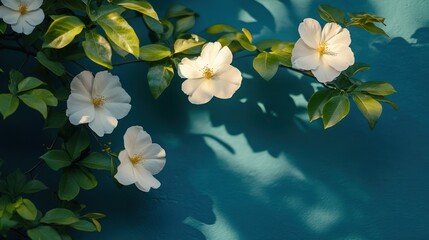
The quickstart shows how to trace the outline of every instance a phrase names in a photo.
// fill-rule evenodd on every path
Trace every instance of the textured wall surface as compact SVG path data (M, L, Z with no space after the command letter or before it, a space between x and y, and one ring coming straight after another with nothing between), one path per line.
M352 30L352 48L355 52L357 62L366 62L373 68L359 76L364 80L385 80L393 84L399 92L391 97L399 106L398 112L386 106L375 130L370 130L356 107L352 107L350 116L333 129L323 130L320 122L309 124L306 118L305 104L313 92L312 80L281 69L273 80L266 82L256 75L249 59L234 60L233 64L245 73L242 86L231 100L213 100L208 104L200 106L191 105L180 89L181 79L175 78L171 86L159 100L153 100L146 84L146 67L139 65L128 65L114 70L132 97L132 110L110 137L117 151L122 147L122 136L129 125L142 125L167 152L167 166L157 177L163 183L160 189L142 193L133 186L118 189L107 174L98 174L101 184L96 190L81 193L80 199L92 210L106 213L107 218L102 220L103 232L83 235L78 239L220 239L341 239L358 240L381 239L429 239L429 130L426 123L429 116L428 89L429 65L429 0L356 0L352 1L278 0L221 0L217 1L185 0L185 4L202 14L194 31L201 34L205 26L221 22L250 29L257 39L275 38L292 41L298 40L297 26L306 16L319 19L316 8L319 4L328 3L350 12L368 11L386 17L386 31L392 38L372 35L360 30ZM11 151L17 159L34 158L41 155L42 149L17 150L18 143L30 146L35 140L25 138L26 133L42 123L36 121L22 126L11 141L1 143L1 152ZM12 118L0 124L2 133L17 123ZM152 1L162 14L168 4L163 1ZM50 170L44 170L40 175L49 174Z

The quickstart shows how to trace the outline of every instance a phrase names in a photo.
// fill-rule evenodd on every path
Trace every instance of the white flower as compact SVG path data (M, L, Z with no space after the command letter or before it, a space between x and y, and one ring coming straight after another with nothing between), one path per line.
M350 66L354 64L354 54L349 46L351 42L350 34L348 30L335 23L327 23L322 30L320 24L315 20L307 17L299 26L298 30L301 38L296 43L292 53L292 63L294 68L310 70L319 82L325 83L334 80L341 72L345 70Z
M29 35L34 29L38 25L43 22L45 16L43 10L40 8L43 2L42 0L1 0L3 6L0 6L0 18L2 18L5 23L10 24L13 30L18 33L23 33Z
M134 126L129 128L128 128L124 136L124 140L125 150L122 150L119 154L120 163L117 169L117 173L114 177L123 185L135 184L140 191L148 192L152 188L156 189L160 187L160 182L152 176L162 171L166 161L166 154L163 148L162 148L157 144L152 143L150 135L140 126Z
M99 136L102 137L105 133L110 134L117 125L117 119L121 119L127 115L131 107L130 103L131 99L122 87L118 77L113 75L106 71L98 72L94 77L92 73L88 71L84 71L75 76L70 85L71 89L71 93L67 101L67 107L66 114L69 118L70 122L75 125L89 123L89 127Z
M226 46L222 47L219 42L205 44L199 57L193 59L183 58L178 67L178 73L181 78L189 78L182 83L182 91L189 96L189 101L194 104L204 104L211 100L213 96L223 99L231 98L232 96L241 85L242 77L240 71L236 68L230 65L233 57L230 49Z

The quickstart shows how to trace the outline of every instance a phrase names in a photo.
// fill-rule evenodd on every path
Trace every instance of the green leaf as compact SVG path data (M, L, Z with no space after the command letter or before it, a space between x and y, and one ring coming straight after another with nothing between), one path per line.
M42 182L38 180L33 179L33 180L28 181L24 186L22 190L23 193L34 193L47 189L47 186Z
M97 186L97 181L95 177L87 168L81 167L80 168L76 167L71 169L71 173L73 177L76 182L82 189L89 190Z
M351 66L346 70L342 72L342 74L350 78L352 77L359 72L365 71L370 69L370 66L364 63L355 63L355 64Z
M49 27L45 35L45 40L42 46L44 48L54 48L59 49L64 47L68 45L75 37L75 36L79 34L85 26L83 22L77 17L73 16L63 16L54 20Z
M22 189L23 189L27 181L26 180L26 176L18 169L8 175L7 178L7 182L9 190L9 192L13 195L17 195L21 193L22 193Z
M335 91L330 89L326 89L314 93L311 97L309 101L307 106L307 110L310 122L311 122L321 117L322 117L322 112L323 108L328 100L330 99L335 92Z
M370 97L372 97L377 100L377 101L386 103L390 105L390 106L396 110L398 109L398 106L394 103L386 98L382 96L373 95Z
M48 114L47 118L45 122L44 128L48 129L51 128L61 128L67 123L68 119L65 113L65 111L56 111L51 109L48 113Z
M10 69L9 75L10 81L8 85L8 90L9 88L10 93L15 94L13 95L17 94L17 91L19 82L23 80L24 78L23 74L20 72L14 69L12 69L11 71Z
M95 226L97 231L100 232L101 232L101 225L98 220L97 220L93 218L91 220Z
M196 13L192 10L180 4L174 4L170 6L167 12L166 17L168 20L169 18L184 17L194 15L196 15Z
M19 105L19 99L15 96L11 94L0 94L0 112L3 116L3 119L5 119L16 111Z
M190 16L183 17L178 19L176 22L176 26L174 30L174 35L176 36L189 30L195 25L195 17L194 15L190 15Z
M86 10L86 6L84 2L79 0L71 0L73 1L67 0L60 0L61 4L63 4L68 8L73 10L77 10L83 12L87 11Z
M343 11L337 8L325 4L321 4L318 9L319 11L320 17L324 20L328 22L335 22L339 24L341 24L345 23L345 15Z
M17 213L23 218L30 221L35 220L37 216L37 209L33 203L28 199L19 199L22 201L16 209Z
M116 12L112 12L99 18L97 22L105 32L108 38L118 46L122 49L138 58L139 56L139 40L133 28L129 25L127 21Z
M3 34L6 32L7 26L7 25L4 21L0 20L0 33Z
M72 174L66 169L66 170L61 177L59 186L58 197L62 200L70 201L71 200L75 198L78 194L80 190L80 188L78 184L75 180Z
M80 127L78 131L76 131L70 139L66 142L65 146L67 151L70 155L72 160L76 159L80 156L82 151L89 147L90 141L86 128Z
M268 81L269 80L275 75L278 69L278 60L276 56L270 53L266 52L262 52L255 57L253 61L253 65L254 69L258 72L261 77Z
M171 63L166 62L164 63L158 63L150 67L147 75L149 87L151 92L155 99L157 99L168 86L169 86L174 75L174 71Z
M322 115L324 127L326 129L333 126L343 119L349 112L350 108L350 102L347 96L345 95L339 95L333 97L327 102L323 108Z
M262 40L256 43L255 45L260 52L261 50L261 52L273 47L274 46L278 44L282 43L282 41L274 39L265 39L267 40Z
M162 22L153 18L149 17L145 15L143 15L143 19L146 24L148 28L156 33L161 34L164 32L164 26Z
M372 82L365 82L360 85L356 87L354 91L357 92L357 91L366 92L374 95L385 96L395 93L396 93L396 91L390 83L384 82L370 81Z
M18 96L26 105L40 112L45 119L47 118L47 105L50 106L55 106L59 103L58 102L54 95L49 91L45 89L35 89L28 91Z
M371 129L374 128L378 120L382 113L382 106L380 103L370 96L365 94L359 93L352 93L352 98L361 112L367 120L369 125Z
M237 32L239 31L235 28L229 25L225 24L216 24L211 26L206 29L206 32L212 34L217 34L225 32L231 33L233 32Z
M85 52L86 56L94 62L109 69L112 69L112 65L111 61L112 55L112 49L108 41L95 30L85 31L85 41L82 42L82 45Z
M382 29L378 27L373 23L367 23L363 25L357 25L357 26L362 28L368 32L370 33L384 35L387 37L389 37L387 33Z
M242 31L248 40L250 44L251 42L252 44L253 39L252 35L246 28L242 28Z
M38 226L38 227L27 230L27 234L31 240L61 240L61 238L57 231L52 227L44 225L43 225Z
M47 152L39 158L43 159L48 166L55 171L56 171L62 168L70 166L72 162L72 160L66 151L57 149L55 150L51 150Z
M91 20L91 21L95 22L101 17L114 12L120 15L121 14L126 10L121 7L116 5L108 4L104 4L95 9L88 9L90 8L88 4L88 7L87 12L89 12L89 14L88 14Z
M89 213L87 214L86 214L82 217L85 217L91 219L100 219L106 217L106 215L101 213Z
M69 225L78 222L79 220L75 213L68 209L62 208L55 208L53 209L52 209L47 212L46 213L44 217L42 217L40 221L44 223L50 224Z
M70 226L75 229L81 231L92 232L97 231L97 230L94 224L86 220L79 220L79 221L72 224Z
M157 61L165 58L171 55L171 53L170 48L160 44L148 44L150 45L145 45L140 48L140 59L144 60L145 61Z
M41 51L39 51L36 56L35 58L37 59L40 64L48 69L53 73L58 76L61 76L65 73L65 69L63 65L59 62L48 59L46 55Z
M35 96L39 99L43 100L46 104L46 105L54 107L58 105L58 101L56 97L48 90L44 89L34 89L27 92L27 93Z
M156 20L159 20L158 16L156 12L153 8L151 4L149 2L145 1L126 0L118 3L117 4L125 8L137 11L143 14Z
M27 77L20 82L19 81L18 88L18 93L26 91L37 87L43 84L45 84L44 82L34 77Z
M92 153L81 161L79 163L83 166L93 169L104 170L110 171L110 159L108 158L103 154L96 152L92 152Z
M248 51L255 51L257 49L256 46L252 45L247 37L242 33L236 33L235 35L236 39L242 47Z
M292 65L291 59L292 55L292 51L294 47L294 43L292 42L279 42L281 43L274 44L271 48L271 54L272 54L276 55L279 62L281 64L285 66L291 67Z
M189 49L199 46L203 45L206 42L204 41L196 41L195 39L191 38L189 39L177 39L174 44L174 53L178 53L183 52Z

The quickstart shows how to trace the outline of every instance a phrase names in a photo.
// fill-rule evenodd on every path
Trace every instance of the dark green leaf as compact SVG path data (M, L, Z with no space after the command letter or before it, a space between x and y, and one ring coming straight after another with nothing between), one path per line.
M365 82L360 85L356 87L354 91L357 92L357 91L366 92L374 95L385 96L395 93L396 91L390 83L384 82L371 81L369 82Z
M75 180L72 174L70 174L70 171L66 170L61 177L59 186L58 197L62 200L70 201L71 200L75 198L78 194L80 190L80 188L78 184Z
M268 81L269 80L275 75L278 69L278 60L276 56L270 53L266 52L262 52L255 57L253 61L253 66L255 70L259 73L261 77Z
M43 44L43 48L58 48L56 49L62 48L68 45L75 37L75 36L79 34L85 26L83 22L77 17L73 16L63 16L56 19L52 22L45 35L45 41Z
M111 61L112 55L112 49L108 41L95 30L85 31L85 39L82 43L83 48L87 57L96 63L107 68L112 69L112 65Z
M350 78L352 77L359 72L368 70L369 68L370 70L370 66L364 63L355 63L355 64L351 66L346 70L342 72L342 74Z
M23 74L20 72L14 69L11 69L9 73L10 82L9 83L8 88L10 92L11 93L15 95L17 92L19 82L23 80L24 78Z
M50 224L69 225L75 223L79 221L79 219L74 212L73 212L68 209L62 208L56 208L49 210L45 215L40 221L44 223Z
M164 27L162 22L153 18L149 17L145 15L144 14L143 18L148 28L156 33L160 34L164 32Z
M307 106L307 110L310 122L311 122L321 117L322 117L322 112L323 108L328 100L330 99L335 92L335 91L330 89L326 89L314 93L311 97L309 101Z
M3 34L4 34L7 28L7 25L4 21L0 20L0 33Z
M35 220L37 216L37 209L33 203L28 199L19 199L20 202L16 208L17 213L23 218L30 221Z
M151 4L149 2L145 1L125 0L127 1L122 1L118 3L117 4L125 8L137 11L145 15L154 19L159 20L158 16L156 12L153 8Z
M13 195L17 195L21 193L23 188L24 188L26 181L26 176L18 169L8 175L7 178L7 182L9 190L9 192Z
M170 6L167 12L166 18L184 17L194 15L196 15L196 13L192 10L182 5L178 4L174 4Z
M383 102L388 104L393 108L396 110L398 109L398 106L394 103L386 98L382 96L372 95L373 98L380 102Z
M47 165L52 169L56 171L60 169L71 165L72 161L72 160L66 151L57 149L55 150L51 150L47 152L43 155L40 158L44 160Z
M328 22L335 22L341 24L345 23L345 15L343 11L337 8L324 4L323 4L319 6L319 11L320 17L324 20Z
M95 177L87 168L81 167L80 168L76 167L74 168L72 168L71 173L72 176L76 182L82 189L89 190L97 186L97 181Z
M18 93L21 92L29 90L37 87L43 84L45 84L44 82L34 77L25 77L20 83L19 81L18 88Z
M238 32L239 31L235 28L229 25L225 24L216 24L207 28L206 31L207 32L211 34L216 34L226 32L230 33L234 32Z
M82 151L89 147L90 142L87 131L85 128L81 127L78 131L76 131L70 139L65 144L67 152L69 153L72 159L73 160L77 159L80 155Z
M104 4L95 9L91 9L88 14L92 21L95 22L101 17L114 12L120 15L121 14L126 10L121 7L116 5L110 4Z
M190 15L190 16L183 17L178 19L176 22L176 26L174 30L174 35L176 36L189 30L195 25L195 17L194 15Z
M45 122L45 126L44 127L48 129L51 128L59 128L63 127L66 123L68 119L65 113L65 111L56 111L51 109L48 113L48 116Z
M322 115L324 126L325 129L333 126L343 119L349 112L350 108L350 102L347 96L345 95L339 95L331 98L325 105L322 111Z
M367 23L363 25L358 25L358 26L371 33L375 34L386 35L384 36L389 37L387 33L382 29L374 25L376 24L373 23Z
M81 231L92 232L97 231L97 230L94 224L86 220L79 220L79 221L72 224L70 226L75 229Z
M53 228L49 226L43 225L38 226L38 227L27 230L27 234L30 238L32 240L61 240L61 238L57 231Z
M145 45L140 48L140 59L144 60L145 61L157 61L165 58L171 55L171 53L170 48L160 44L148 44L150 45Z
M47 186L42 182L38 180L33 179L29 181L28 181L24 186L22 190L23 193L34 193L47 189Z
M149 69L147 76L150 89L151 92L154 97L154 98L158 98L167 87L169 86L174 75L174 71L172 66L171 63L157 63L159 64L152 65Z
M41 51L40 50L37 54L37 56L35 57L41 65L42 65L48 69L53 73L58 76L62 76L65 72L65 69L63 65L59 62L48 59L46 55Z
M96 22L100 25L107 35L107 37L119 47L127 52L133 54L137 59L139 56L139 40L133 28L129 25L127 21L116 12L112 12L99 18Z
M382 107L380 103L370 96L365 94L359 93L353 93L352 96L353 101L354 101L361 112L367 120L370 127L370 128L374 128L378 120L382 113Z
M98 219L103 218L107 215L100 213L89 213L87 214L86 214L82 217L85 217L91 219Z
M81 161L79 163L83 166L93 169L104 170L110 171L110 159L108 158L103 154L96 152L92 152L91 154Z
M19 99L15 96L11 94L0 94L0 112L3 116L3 119L5 119L16 111L19 105Z

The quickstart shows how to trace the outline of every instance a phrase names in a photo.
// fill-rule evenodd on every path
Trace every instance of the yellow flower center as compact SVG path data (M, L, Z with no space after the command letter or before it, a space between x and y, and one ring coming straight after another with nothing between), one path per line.
M206 79L211 79L213 75L213 71L212 69L208 67L205 67L202 69L203 73L203 77Z
M23 15L26 14L28 12L28 8L26 4L23 4L21 3L18 8L18 10L22 16Z
M318 48L317 51L318 51L320 55L324 55L325 54L328 52L328 47L326 42L321 42L323 43L320 43Z
M95 108L98 108L104 105L105 101L105 97L103 96L98 96L94 98L93 97L92 102Z
M134 154L136 155L134 155L129 158L131 162L133 165L137 164L143 160L143 157L140 155Z

